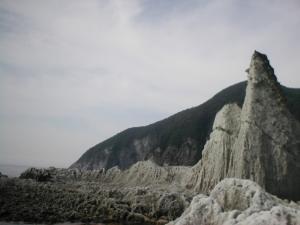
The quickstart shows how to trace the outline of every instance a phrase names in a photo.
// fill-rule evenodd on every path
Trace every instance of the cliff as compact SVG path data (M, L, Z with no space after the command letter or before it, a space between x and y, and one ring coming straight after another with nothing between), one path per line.
M204 146L212 130L214 120L216 115L224 105L234 103L241 107L244 101L247 82L241 82L225 89L206 102L196 107L182 111L166 119L147 126L128 129L96 145L85 152L70 168L86 169L90 170L103 168L108 169L117 166L123 170L128 168L136 162L150 159L157 164L161 166L166 165L177 166L175 165L193 166L201 159ZM281 86L283 92L287 99L287 105L289 110L299 122L300 120L300 89L288 88Z
M195 172L190 182L195 185L197 190L204 192L209 192L218 182L227 177L232 177L253 180L263 187L269 192L281 197L296 200L300 200L300 180L297 178L300 177L300 124L290 112L288 108L286 99L274 73L274 71L265 55L255 52L252 58L249 70L248 81L245 100L241 110L238 105L233 104L224 106L217 116L215 121L214 128L209 140L205 146L202 159L194 168Z
M32 168L25 171L18 179L0 178L0 219L33 222L62 222L66 221L123 222L130 224L164 224L173 219L177 219L168 225L180 225L203 224L210 225L233 224L239 225L266 224L287 224L296 225L300 224L300 208L298 203L292 202L300 200L299 184L300 166L300 125L296 117L297 113L291 113L294 106L286 96L286 89L279 85L273 69L265 55L255 52L252 57L248 74L248 81L243 105L233 102L223 105L215 117L210 136L203 149L201 160L194 166L176 166L168 165L160 166L152 156L150 160L140 160L126 169L116 166L108 169L86 170L92 161L97 163L98 157L79 168L69 169L38 169ZM139 153L148 146L154 146L152 140L145 138L142 142L134 141ZM188 111L179 114L181 118L192 112ZM297 102L300 98L294 95L292 102ZM124 157L125 163L128 163L128 157ZM99 160L111 160L104 157ZM104 154L111 154L109 149Z

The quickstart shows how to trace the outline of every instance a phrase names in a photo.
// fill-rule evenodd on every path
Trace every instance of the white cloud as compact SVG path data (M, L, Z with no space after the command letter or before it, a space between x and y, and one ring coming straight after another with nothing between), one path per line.
M67 165L74 160L87 148L129 126L143 125L155 121L185 108L200 104L225 87L245 79L244 71L248 65L251 54L256 49L268 54L281 82L287 86L300 87L300 78L296 75L299 68L300 48L298 44L300 33L297 29L300 24L300 6L298 1L259 1L248 2L233 0L217 1L186 1L185 5L178 0L164 6L142 0L76 1L1 0L0 7L0 96L1 111L0 120L5 122L0 131L3 140L0 142L1 162L18 162L31 163L30 158L21 158L20 152L29 155L34 153L41 164L57 163ZM66 155L58 160L56 154L50 155L53 149Z

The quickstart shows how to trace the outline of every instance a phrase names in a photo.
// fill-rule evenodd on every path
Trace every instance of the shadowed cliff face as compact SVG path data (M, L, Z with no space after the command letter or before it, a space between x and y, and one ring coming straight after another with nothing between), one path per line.
M233 177L253 180L263 187L269 192L281 197L296 200L300 200L300 180L298 179L300 176L300 124L290 112L287 106L287 102L271 66L266 56L260 53L255 52L252 58L249 70L248 81L245 100L241 111L237 105L233 104L225 106L218 114L215 121L214 129L207 144L205 146L202 159L196 167L195 177L199 177L199 179L192 178L191 183L197 180L196 189L206 192L210 191L218 182L226 177Z

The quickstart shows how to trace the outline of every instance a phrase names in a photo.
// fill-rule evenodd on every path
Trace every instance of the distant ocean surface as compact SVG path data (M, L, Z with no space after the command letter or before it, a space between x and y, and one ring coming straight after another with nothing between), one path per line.
M0 164L0 171L1 173L10 177L17 177L23 172L30 167L32 166L24 166L10 165Z

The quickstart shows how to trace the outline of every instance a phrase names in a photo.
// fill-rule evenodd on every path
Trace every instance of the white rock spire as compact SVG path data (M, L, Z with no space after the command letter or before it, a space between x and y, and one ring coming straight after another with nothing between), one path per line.
M191 179L192 184L196 182L196 189L199 191L209 192L216 183L226 177L233 177L253 180L259 184L271 193L286 198L300 200L300 124L291 114L287 108L285 98L282 93L281 88L274 73L274 69L270 65L267 56L256 51L255 50L248 71L248 82L245 100L240 115L236 115L239 111L235 105L225 106L216 116L214 128L219 127L219 129L214 129L207 144L205 146L202 160L194 167L195 175ZM236 119L235 123L232 122L232 118ZM226 124L226 129L222 125ZM235 125L230 128L230 124Z

